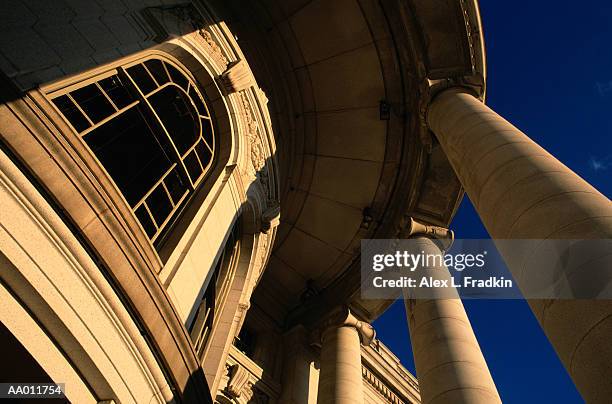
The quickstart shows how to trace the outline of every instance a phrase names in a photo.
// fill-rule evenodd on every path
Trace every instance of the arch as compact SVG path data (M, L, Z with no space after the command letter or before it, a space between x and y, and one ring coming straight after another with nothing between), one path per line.
M30 181L44 191L45 198L62 217L70 232L94 261L98 272L105 274L119 296L124 309L130 310L156 360L164 369L179 398L188 390L196 397L204 397L206 387L200 381L201 368L183 324L188 310L182 311L168 287L190 251L197 251L203 245L196 235L201 233L206 220L215 210L230 209L222 214L230 219L224 225L227 230L242 211L251 238L267 242L250 242L253 247L245 264L250 281L242 292L248 298L268 257L275 233L278 187L274 142L265 96L255 83L233 36L222 23L214 26L173 38L148 50L21 94L9 87L2 94L7 114L1 123L3 139L24 171L31 175ZM77 80L103 71L111 65L133 61L148 55L159 55L181 63L198 84L216 118L216 131L219 136L217 160L187 209L182 213L175 228L185 227L185 232L175 232L163 245L172 247L156 251L108 175L84 144L74 139L74 132L45 94L66 84L66 80ZM251 78L243 87L225 85L222 76L236 66L244 67ZM219 233L221 239L209 242L220 247L227 234ZM213 261L218 252L210 251ZM264 228L268 233L260 237Z
M47 202L5 154L0 153L0 198L2 202L2 232L0 236L0 272L3 303L0 319L55 381L72 384L67 390L68 398L74 402L96 402L100 400L114 399L123 402L137 402L141 396L161 403L171 399L173 395L162 370L134 320L110 284L70 230Z

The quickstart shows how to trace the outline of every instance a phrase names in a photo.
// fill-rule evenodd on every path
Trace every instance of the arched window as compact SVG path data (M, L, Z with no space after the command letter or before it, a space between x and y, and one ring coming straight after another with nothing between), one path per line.
M152 242L157 246L187 200L210 170L215 152L215 139L210 113L196 84L181 68L168 60L156 57L127 64L49 94L52 101L78 134L90 148L117 185Z

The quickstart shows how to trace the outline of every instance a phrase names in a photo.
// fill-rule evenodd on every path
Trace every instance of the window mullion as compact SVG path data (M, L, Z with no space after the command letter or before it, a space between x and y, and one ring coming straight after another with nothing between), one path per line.
M156 235L159 231L159 227L151 211L146 202L143 202L142 204L145 208L145 209L153 223L156 228ZM134 210L136 210L135 208Z
M131 108L138 104L140 102L139 100L133 102L122 108L117 110L109 116L94 124L88 128L79 133L81 137L82 137L110 121Z
M90 127L94 125L94 123L84 110L82 108L79 104L72 96L70 93L66 93L66 95L81 113L83 115L90 125Z
M185 167L180 154L169 133L153 107L150 103L148 99L128 73L122 67L120 69L136 92L137 97L142 101L142 105L146 105L147 112L155 122L154 127L160 129L164 133L167 140L171 145L175 153L174 158L167 156L172 160L176 162L179 167L181 167L181 172L183 177L188 180L189 187L192 191L194 189L194 185L191 180ZM164 151L167 149L160 144L160 146Z
M144 57L121 66L100 69L87 78L67 85L62 83L43 89L49 98L110 175L151 241L156 244L156 248L164 242L166 232L206 175L212 163L216 144L210 111L193 77L185 73L185 68L164 58ZM204 345L213 322L215 307L209 307L205 316L198 345ZM74 95L70 92L86 89ZM194 126L191 132L191 118ZM214 139L205 140L212 135Z
M99 90L104 96L107 100L113 107L117 112L119 109L115 103L108 95L104 89L103 89L99 83L99 80L94 83Z

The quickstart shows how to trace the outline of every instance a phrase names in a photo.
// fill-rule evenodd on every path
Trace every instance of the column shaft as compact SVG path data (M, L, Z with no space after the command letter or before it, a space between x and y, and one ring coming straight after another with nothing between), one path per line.
M320 372L317 403L329 404L362 404L364 401L362 381L360 339L357 329L352 326L341 326L339 327L332 327L324 333L322 341Z
M612 239L612 205L609 199L599 192L520 131L474 97L461 89L448 89L437 96L430 105L427 118L430 126L491 236L496 239ZM586 402L602 402L612 396L612 383L609 376L612 371L612 347L608 342L612 336L612 300L535 300L529 301L534 313ZM524 263L521 258L501 252L515 278L519 281ZM592 265L580 269L600 273L606 269L596 267L610 251L600 251L593 256ZM537 255L537 251L530 251L531 256ZM575 142L581 142L579 133Z
M405 305L422 403L427 404L447 404L477 403L488 404L501 403L498 393L464 308L460 299L414 299L406 298ZM425 237L414 237L418 239L421 250L428 254L437 254L441 253L434 241ZM448 274L448 270L443 264L440 268L431 268L432 272L444 273Z

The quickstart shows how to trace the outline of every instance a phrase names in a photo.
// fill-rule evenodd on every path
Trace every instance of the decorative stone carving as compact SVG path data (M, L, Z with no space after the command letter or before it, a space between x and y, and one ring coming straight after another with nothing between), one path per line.
M461 0L460 3L466 30L467 34L470 57L470 60L473 73L476 68L475 43L478 38L479 32L478 28L474 26L471 22L467 4L465 0Z
M371 371L367 367L362 365L362 375L364 380L369 384L385 398L389 402L395 404L401 404L408 403L387 386L387 384L381 380Z
M245 402L249 401L253 394L251 387L252 386L249 380L250 376L249 372L239 364L236 364L228 367L229 379L225 391L228 396L232 398L237 398L241 397Z
M269 182L267 170L265 169L266 161L266 152L259 131L259 127L247 96L243 90L240 94L243 106L245 122L246 122L247 137L249 141L250 157L253 173L259 181L264 191L265 195L269 195Z
M199 35L203 40L203 43L209 54L215 63L221 70L225 70L228 66L229 62L227 58L224 54L222 49L217 43L210 32L205 29L200 29L197 31Z
M259 236L259 241L257 250L258 260L259 260L257 264L259 266L255 270L254 275L255 273L255 279L259 279L262 273L264 268L267 260L267 253L269 245L269 235L263 231Z
M280 203L275 200L269 200L267 204L267 209L263 212L261 222L261 232L265 233L279 225L280 221Z
M229 65L228 69L220 76L220 81L227 95L229 95L246 89L253 85L254 81L248 65L244 60L240 60Z
M257 95L258 93L259 98L262 102L263 103L267 105L269 101L268 97L267 96L263 90L261 88L257 87L256 89Z
M249 139L251 148L250 152L251 156L251 162L255 171L261 170L265 163L265 157L263 151L263 146L258 134L258 125L251 108L248 98L244 92L241 92L240 95L244 110L244 116L246 124L247 135Z

